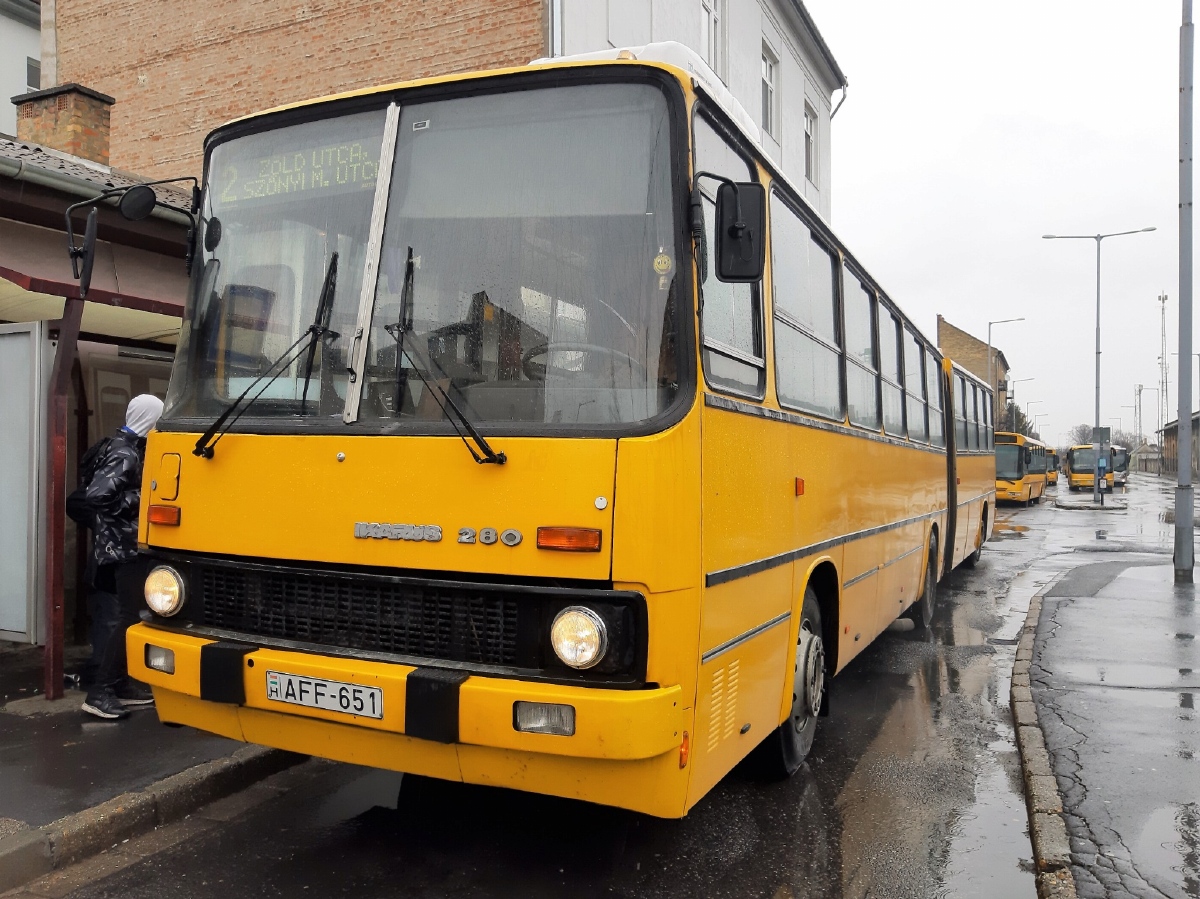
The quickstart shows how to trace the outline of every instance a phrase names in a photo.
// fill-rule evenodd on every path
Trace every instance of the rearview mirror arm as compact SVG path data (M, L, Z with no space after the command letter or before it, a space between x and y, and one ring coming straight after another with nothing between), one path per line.
M735 220L730 229L731 237L740 238L747 229L742 213L741 200L737 182L731 179L705 171L697 171L693 180L693 189L698 190L699 178L706 177L731 186L734 194L735 204Z

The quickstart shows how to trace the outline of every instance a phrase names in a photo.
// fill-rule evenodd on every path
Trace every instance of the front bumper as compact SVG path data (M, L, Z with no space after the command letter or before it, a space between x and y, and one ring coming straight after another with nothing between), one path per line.
M410 734L408 678L421 669L409 665L344 658L269 648L241 647L231 671L226 653L222 672L213 664L215 640L140 623L129 629L127 639L129 674L153 687L160 720L188 725L235 739L347 762L455 780L505 786L617 805L663 816L682 815L687 778L678 765L687 716L680 686L625 690L570 686L469 674L434 712L453 719L450 739L424 739ZM382 689L382 719L289 704L267 698L267 670ZM518 701L561 703L575 707L575 732L572 736L526 733L514 728L514 703ZM176 670L171 675L146 667L147 644L173 650ZM663 779L680 781L677 791Z

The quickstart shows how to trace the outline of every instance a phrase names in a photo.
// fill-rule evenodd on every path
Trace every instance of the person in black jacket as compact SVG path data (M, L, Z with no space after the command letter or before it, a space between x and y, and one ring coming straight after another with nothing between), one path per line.
M163 402L150 394L133 397L127 408L126 422L109 441L105 454L85 490L83 503L90 516L93 528L92 560L96 568L96 582L114 585L119 604L119 617L106 644L97 674L82 706L85 712L105 720L118 720L128 716L125 706L150 704L154 700L148 690L128 678L125 639L127 628L137 621L145 566L138 563L137 531L146 436L157 421L163 409Z

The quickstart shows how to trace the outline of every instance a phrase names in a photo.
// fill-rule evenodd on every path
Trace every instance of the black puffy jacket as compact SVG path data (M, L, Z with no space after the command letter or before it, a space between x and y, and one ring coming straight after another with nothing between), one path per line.
M146 440L121 428L110 441L106 452L85 491L85 505L90 514L93 533L93 562L97 565L110 564L132 560L137 554L137 536L141 480Z

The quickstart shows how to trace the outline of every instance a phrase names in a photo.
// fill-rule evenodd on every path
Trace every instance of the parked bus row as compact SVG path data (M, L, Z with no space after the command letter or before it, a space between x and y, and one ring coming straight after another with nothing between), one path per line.
M996 497L998 501L1019 502L1026 506L1040 502L1049 482L1050 462L1053 451L1040 441L1022 434L1010 432L996 432Z
M756 746L782 776L796 772L809 750L834 677L900 614L930 624L940 577L977 557L991 530L996 492L993 400L987 384L941 356L758 146L753 121L691 50L663 43L641 61L628 51L383 87L273 110L220 128L207 138L191 289L164 413L148 442L140 537L152 566L145 585L151 617L129 631L130 674L152 684L161 719L248 741L359 764L569 797L680 817Z

